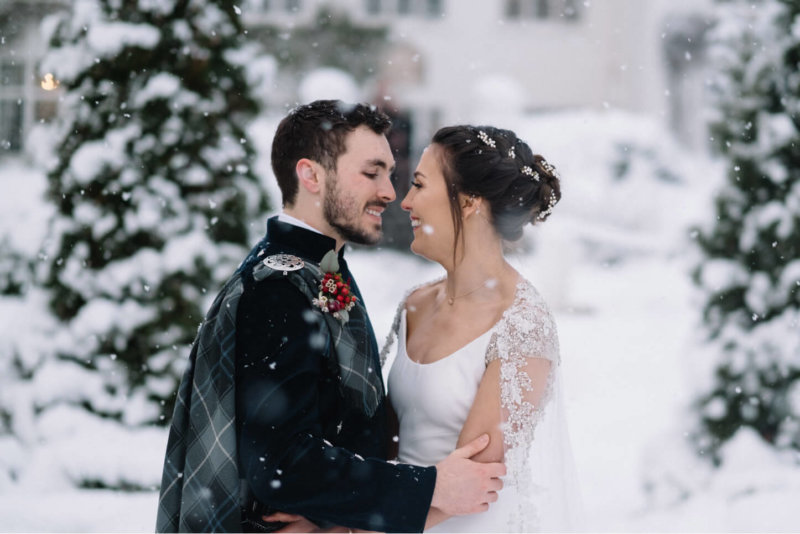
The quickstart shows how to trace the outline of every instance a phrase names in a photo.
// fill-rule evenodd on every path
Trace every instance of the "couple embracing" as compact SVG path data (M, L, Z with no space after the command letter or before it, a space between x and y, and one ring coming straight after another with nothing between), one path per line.
M411 251L444 266L446 277L413 289L399 306L387 344L380 353L361 293L344 256L344 243L376 244L381 237L381 213L396 197L390 178L395 162L385 135L391 124L384 114L368 106L318 101L294 109L279 125L272 145L272 166L282 193L283 213L267 221L267 232L220 292L200 328L179 392L167 447L157 521L157 531L385 531L389 532L570 530L574 525L575 494L560 397L559 348L555 322L540 294L503 259L503 242L520 238L525 224L544 221L560 198L559 180L554 168L512 132L491 127L456 126L439 129L422 156L402 207L409 212L414 235ZM380 368L395 344L397 353L388 377L388 397Z

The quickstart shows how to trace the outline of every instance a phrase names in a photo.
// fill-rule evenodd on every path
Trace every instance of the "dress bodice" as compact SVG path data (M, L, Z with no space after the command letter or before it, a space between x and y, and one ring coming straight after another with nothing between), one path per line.
M471 407L485 369L485 355L490 336L490 330L444 358L428 364L415 363L408 355L406 346L407 330L405 309L401 314L397 356L389 374L388 383L391 401L399 420L399 461L406 463L428 466L437 463L455 449L459 435Z
M428 364L419 364L410 359L406 347L407 332L406 313L404 309L401 313L398 337L398 351L388 378L390 400L399 420L399 461L422 466L434 465L455 450L461 430L467 418L486 367L486 354L493 328L446 357ZM489 532L505 530L505 519L510 512L510 503L505 497L513 488L501 491L499 500L491 506L488 512L473 515L453 517L425 532Z

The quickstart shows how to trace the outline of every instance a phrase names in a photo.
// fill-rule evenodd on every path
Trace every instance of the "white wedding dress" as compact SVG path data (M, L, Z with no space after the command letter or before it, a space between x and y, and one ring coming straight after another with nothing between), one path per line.
M398 350L388 377L389 396L399 419L399 462L421 465L435 465L454 450L487 365L496 359L501 359L500 385L505 457L507 472L499 498L486 513L453 517L432 528L429 532L497 532L568 531L578 529L580 503L560 396L558 336L552 315L540 295L528 281L520 278L513 303L491 329L447 357L429 364L420 364L411 360L406 351L406 319L405 300L400 306L382 356L384 362L395 336L398 340ZM545 358L551 365L527 366L535 358ZM540 374L544 368L547 376L529 376L531 368Z

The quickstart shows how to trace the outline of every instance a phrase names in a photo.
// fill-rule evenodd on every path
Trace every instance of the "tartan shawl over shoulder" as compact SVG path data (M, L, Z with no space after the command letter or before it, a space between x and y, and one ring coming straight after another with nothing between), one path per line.
M235 413L236 314L243 287L241 271L229 280L215 300L202 325L189 357L189 363L179 388L169 436L161 487L156 528L157 532L241 532L240 483L238 470ZM322 314L332 338L339 370L342 395L372 417L384 394L378 368L374 367L367 348L366 311L359 301L351 311L348 329L329 314ZM261 261L252 270L255 280L284 276L310 301L315 297L314 290L321 278L319 267L309 262L299 271L289 273L270 269Z
M240 485L236 456L235 396L234 380L235 370L235 337L236 313L243 288L241 275L237 273L226 284L215 300L202 325L190 354L188 365L179 389L168 441L159 500L156 532L241 532L241 516L239 498Z

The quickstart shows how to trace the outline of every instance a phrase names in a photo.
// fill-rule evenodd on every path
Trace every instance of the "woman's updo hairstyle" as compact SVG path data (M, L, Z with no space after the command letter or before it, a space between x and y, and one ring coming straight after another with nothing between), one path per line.
M459 125L439 129L431 141L442 149L442 167L449 194L451 210L458 240L462 230L461 207L457 197L459 193L483 198L490 206L491 220L497 232L503 239L514 241L521 238L524 226L528 223L534 224L546 220L561 197L559 177L554 167L541 156L533 153L528 145L517 137L513 131L484 126Z

